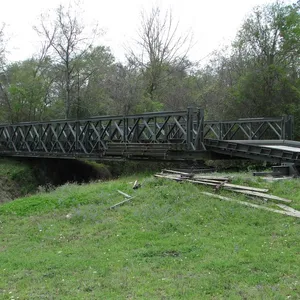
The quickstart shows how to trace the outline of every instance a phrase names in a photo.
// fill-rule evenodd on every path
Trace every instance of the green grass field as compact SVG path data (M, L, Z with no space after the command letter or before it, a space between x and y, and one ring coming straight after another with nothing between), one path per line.
M137 177L125 177L117 180L84 185L66 184L47 194L39 194L0 205L0 299L7 299L280 299L300 299L300 219L246 207L203 196L200 191L212 191L210 188L139 175L139 179L143 184L139 190L132 190L132 183ZM233 182L260 187L269 187L273 194L293 199L292 207L300 210L300 179L271 183L249 176L238 176ZM117 190L136 196L132 201L114 210L107 209L125 198ZM230 194L233 199L246 200L243 196ZM229 195L224 192L220 195Z

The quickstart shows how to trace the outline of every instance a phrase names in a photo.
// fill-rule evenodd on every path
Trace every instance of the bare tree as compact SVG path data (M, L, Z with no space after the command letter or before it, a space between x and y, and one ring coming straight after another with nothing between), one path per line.
M7 121L8 120L7 115L11 116L12 109L11 108L7 91L5 87L5 83L7 82L7 79L5 71L5 54L6 46L4 38L4 32L5 24L3 23L0 28L0 111L1 109L0 117L1 121L3 120ZM11 121L10 117L9 120Z
M74 94L76 91L78 84L78 68L80 64L79 61L92 47L95 38L99 33L96 26L88 33L85 32L85 27L79 16L79 13L70 6L67 8L61 5L55 10L54 20L48 22L49 16L41 16L39 26L34 27L37 33L45 39L43 46L43 57L47 53L50 55L57 67L57 74L62 76L61 84L62 90L61 90L65 111L65 117L67 118L71 117L71 111L73 103Z
M5 47L4 34L4 30L5 24L2 24L1 28L0 26L0 65L2 69L4 62Z
M147 92L152 100L155 92L158 88L163 76L165 67L171 65L175 67L181 64L181 62L187 59L187 56L192 44L192 36L191 32L183 35L179 35L179 23L174 21L172 11L168 11L163 15L159 7L154 7L149 14L142 12L141 17L141 24L138 33L138 39L136 42L138 50L137 51L132 48L129 51L128 60L132 62L142 69L147 78Z
M113 113L127 115L131 113L137 113L139 102L142 97L142 87L143 89L142 81L137 71L133 66L129 65L116 64L114 70L111 74L110 78L107 84L108 88L112 101L111 108Z

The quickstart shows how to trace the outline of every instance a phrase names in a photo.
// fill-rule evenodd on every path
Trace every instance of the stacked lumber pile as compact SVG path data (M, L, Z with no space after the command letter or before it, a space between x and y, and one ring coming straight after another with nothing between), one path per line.
M255 208L271 211L277 213L300 218L300 212L286 205L292 202L291 200L273 195L268 193L268 189L250 187L246 186L238 185L230 183L231 179L230 177L225 177L209 175L204 175L189 173L182 172L170 170L165 169L160 173L153 175L158 178L163 178L180 182L188 182L213 187L215 192L221 189L243 194L252 199L255 198L259 198L266 202L271 201L276 203L276 206L280 208L281 210L271 208L266 206L250 203L250 202L234 200L234 199L207 192L202 192L204 195L226 201L236 202L237 203Z

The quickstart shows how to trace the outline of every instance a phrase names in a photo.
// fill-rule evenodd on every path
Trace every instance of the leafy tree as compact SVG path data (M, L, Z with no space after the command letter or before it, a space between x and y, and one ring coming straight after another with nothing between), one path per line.
M50 90L52 82L47 73L51 67L48 63L41 66L40 62L34 59L31 59L19 62L8 65L2 76L3 81L2 90L4 94L5 101L1 102L2 109L4 114L4 119L14 122L37 120L42 120L47 118L47 111L51 103L50 94L51 94Z
M75 85L75 89L73 111L72 115L76 116L77 118L81 117L85 117L93 115L107 114L110 110L108 103L109 95L108 89L109 87L109 79L114 69L114 58L109 48L103 46L99 46L90 49L87 53L79 59L76 64Z
M281 1L261 7L256 8L251 15L247 18L237 36L234 46L234 56L238 58L237 60L243 67L238 80L233 89L235 98L243 106L239 108L249 115L253 114L262 114L266 116L277 115L281 113L291 113L288 108L291 103L297 101L299 95L298 88L298 76L291 77L291 75L298 67L295 57L299 55L300 44L299 34L297 38L297 32L300 33L300 17L296 7L283 5ZM244 111L242 107L248 107Z
M299 96L299 72L300 24L299 5L288 5L278 2L255 8L251 14L246 18L229 50L223 49L216 54L208 67L202 69L197 72L197 79L199 86L200 102L205 104L210 116L217 118L232 118L282 115L287 114L299 114L298 108Z
M4 73L5 67L5 50L4 31L4 25L3 23L0 29L0 108L3 108L6 104L9 104L8 99L7 91L5 89L4 83L6 80L5 71ZM6 121L6 115L5 111L2 109L0 111L0 118L1 122L2 120Z

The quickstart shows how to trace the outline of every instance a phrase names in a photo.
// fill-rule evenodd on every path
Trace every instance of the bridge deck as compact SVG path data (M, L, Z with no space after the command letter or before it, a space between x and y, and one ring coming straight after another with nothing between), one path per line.
M229 140L222 141L220 140L206 139L205 144L208 150L216 153L233 157L239 157L251 159L255 160L259 160L268 161L274 163L291 163L300 164L300 142L295 141L283 140Z

